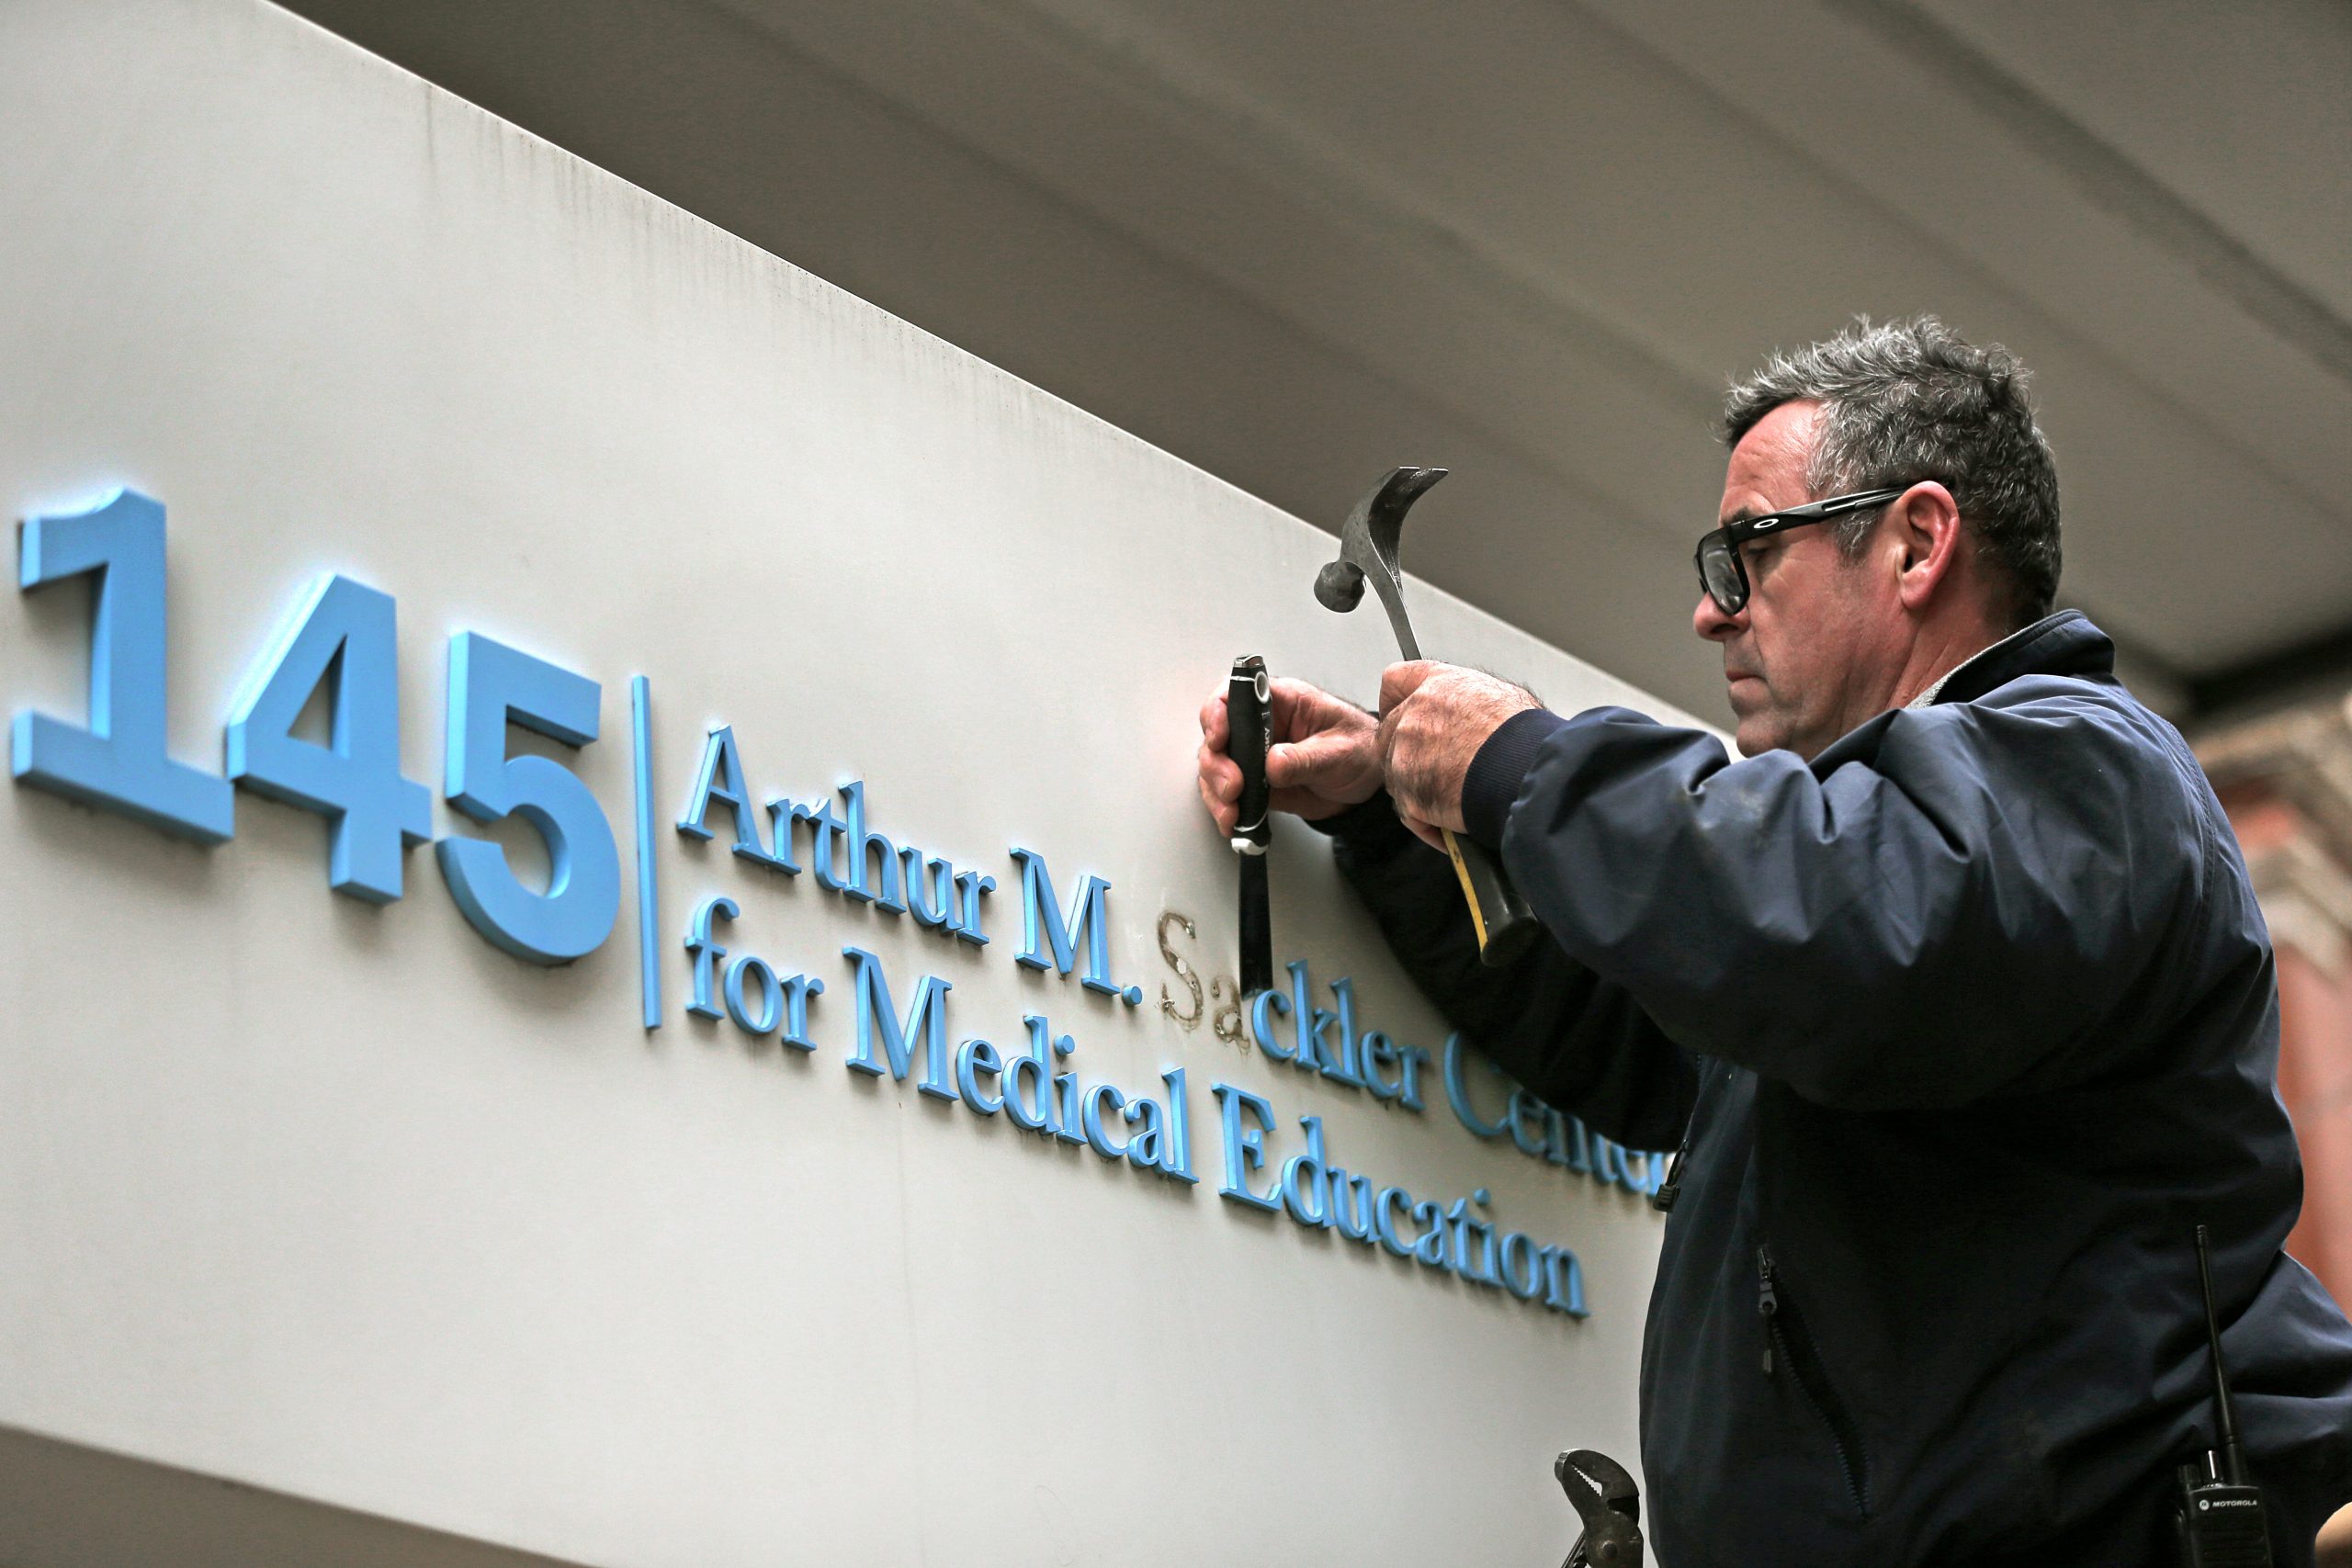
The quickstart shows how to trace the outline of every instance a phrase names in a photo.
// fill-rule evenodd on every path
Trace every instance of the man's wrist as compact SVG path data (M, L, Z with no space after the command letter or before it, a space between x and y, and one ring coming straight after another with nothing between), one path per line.
M1467 836L1498 852L1510 809L1543 744L1568 720L1540 707L1522 710L1510 716L1489 735L1472 760L1463 783L1462 809Z

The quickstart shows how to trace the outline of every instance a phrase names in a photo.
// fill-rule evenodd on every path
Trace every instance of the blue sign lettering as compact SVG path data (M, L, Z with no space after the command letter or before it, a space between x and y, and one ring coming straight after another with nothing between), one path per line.
M88 511L29 518L20 534L19 588L28 592L78 576L93 579L87 723L19 711L11 725L11 769L18 782L203 844L232 836L235 786L325 818L330 887L379 907L402 897L405 851L433 836L430 792L401 768L396 604L390 595L338 573L316 580L250 668L222 725L223 777L166 755L164 512L157 502L126 490ZM577 750L599 739L601 683L477 632L460 630L448 640L443 792L456 812L482 825L516 816L543 841L548 869L544 888L525 885L496 840L453 835L435 844L443 878L464 918L487 940L526 962L560 965L598 950L618 919L621 863L610 820L582 776L553 757L508 752L511 724ZM977 1033L950 1047L951 982L922 973L900 1007L877 953L842 947L856 996L848 1069L869 1080L913 1081L919 1093L1184 1186L1197 1184L1184 1068L1167 1067L1151 1093L1087 1075L1073 1033L1055 1031L1045 1012L1024 1015L1025 1049L1011 1056ZM1587 1310L1575 1254L1498 1227L1485 1187L1446 1204L1335 1164L1322 1116L1300 1116L1301 1145L1278 1160L1269 1144L1281 1123L1268 1099L1216 1082L1224 1199L1574 1317ZM804 848L815 886L973 947L986 946L983 901L997 880L879 830L864 778L803 802L755 795L735 730L721 723L706 733L674 831L689 843L713 840L722 811L734 859L797 879ZM1327 1083L1419 1113L1433 1053L1359 1023L1354 980L1341 976L1318 1006L1305 959L1288 964L1289 986L1232 1009L1232 1039L1244 1028L1268 1057ZM742 946L742 905L712 892L695 902L684 939L688 1017L808 1054L821 979ZM1662 1161L1613 1145L1515 1085L1493 1118L1473 1102L1475 1069L1459 1033L1446 1040L1442 1068L1449 1106L1472 1135L1636 1191L1655 1185ZM1113 978L1108 881L1089 873L1065 906L1041 853L1014 846L1023 914L1018 964L1138 1008L1143 989ZM643 1027L662 1022L649 682L632 677L630 738ZM296 733L314 700L326 711L324 744Z

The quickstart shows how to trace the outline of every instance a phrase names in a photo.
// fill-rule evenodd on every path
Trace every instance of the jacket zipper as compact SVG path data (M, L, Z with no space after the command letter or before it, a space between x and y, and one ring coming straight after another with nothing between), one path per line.
M1758 1245L1758 1309L1767 1327L1767 1341L1762 1357L1762 1371L1767 1377L1775 1376L1778 1365L1784 1362L1794 1376L1800 1391L1829 1433L1851 1496L1860 1516L1869 1517L1867 1463L1858 1427L1828 1382L1815 1348L1792 1303L1781 1302L1776 1282L1775 1267L1767 1247Z
M1698 1106L1706 1088L1709 1062L1700 1067L1691 1110L1686 1119L1685 1129L1668 1165L1662 1183L1649 1197L1650 1207L1662 1213L1671 1213L1679 1199L1683 1170L1691 1148Z
M1670 1213L1679 1200L1683 1168L1690 1152L1691 1142L1690 1124L1686 1122L1686 1128L1678 1148L1672 1156L1661 1185L1650 1195L1650 1207L1662 1213Z

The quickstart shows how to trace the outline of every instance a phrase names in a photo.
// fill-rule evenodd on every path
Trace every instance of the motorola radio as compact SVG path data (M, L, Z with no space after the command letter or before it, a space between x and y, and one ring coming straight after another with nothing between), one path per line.
M2271 1568L2267 1516L2260 1491L2248 1474L2236 1428L2233 1403L2223 1361L2211 1275L2207 1227L2200 1224L2195 1228L2195 1241L2212 1373L2218 1447L2208 1450L2202 1463L2179 1467L2177 1521L2183 1568Z

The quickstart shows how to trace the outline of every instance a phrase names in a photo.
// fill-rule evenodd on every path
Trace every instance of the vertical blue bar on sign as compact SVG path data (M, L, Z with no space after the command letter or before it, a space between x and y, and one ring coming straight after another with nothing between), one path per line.
M641 673L632 678L631 689L635 801L635 824L643 1028L652 1031L662 1024L662 1004L657 937L658 920L656 875L654 861L650 725L650 683Z

